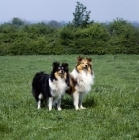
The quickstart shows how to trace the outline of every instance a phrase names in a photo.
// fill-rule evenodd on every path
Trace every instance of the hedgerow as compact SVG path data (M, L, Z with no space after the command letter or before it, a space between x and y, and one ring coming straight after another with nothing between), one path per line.
M92 23L84 27L74 27L71 22L63 27L57 28L51 27L45 23L29 24L16 25L8 23L0 24L0 55L34 55L40 54L44 55L51 54L58 54L56 55L65 54L118 54L122 53L127 54L139 54L139 28L135 27L130 23L122 19L117 19L112 22L107 24L96 23Z

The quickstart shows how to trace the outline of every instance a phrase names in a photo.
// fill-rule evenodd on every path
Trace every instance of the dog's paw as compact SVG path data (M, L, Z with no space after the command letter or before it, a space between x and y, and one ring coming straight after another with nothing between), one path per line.
M40 109L41 107L41 105L38 105L37 109Z
M81 105L80 108L81 109L87 109Z
M75 110L79 110L79 107L77 106L76 105Z
M59 107L58 110L59 111L63 110Z
M48 110L51 111L52 109L52 107L48 107Z

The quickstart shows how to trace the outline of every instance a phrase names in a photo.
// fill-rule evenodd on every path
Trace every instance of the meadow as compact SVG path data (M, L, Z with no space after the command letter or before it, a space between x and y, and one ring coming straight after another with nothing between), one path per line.
M139 55L124 55L89 55L93 61L93 68L95 75L95 82L90 93L86 95L83 101L83 105L87 108L84 110L80 110L76 111L73 106L71 97L66 94L62 101L62 111L58 111L54 108L50 113L47 108L37 109L37 105L31 93L31 82L36 72L43 71L50 73L53 61L68 62L71 71L75 67L77 59L77 55L48 55L44 56L40 55L34 56L0 56L0 140L50 140L88 140L132 140L139 139Z

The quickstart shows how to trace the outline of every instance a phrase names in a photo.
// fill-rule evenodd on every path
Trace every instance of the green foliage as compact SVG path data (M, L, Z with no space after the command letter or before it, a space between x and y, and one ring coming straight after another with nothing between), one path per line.
M128 54L137 53L138 55L139 51L139 30L134 27L129 23L122 19L117 18L117 20L113 20L115 21L109 25L109 28L108 26L111 36L111 37L108 44L109 44L109 48L114 48L110 50L112 50L112 53L124 53Z
M83 104L86 108L85 110L80 110L76 111L73 106L72 99L69 95L65 95L62 101L62 111L58 111L53 109L50 113L47 108L37 109L37 105L31 93L31 82L36 72L43 71L50 73L53 61L66 62L69 64L70 72L75 67L78 55L38 55L36 56L0 56L0 104L0 140L58 140L98 140L134 140L139 139L139 90L138 86L139 80L139 55L101 55L103 56L96 55L84 56L87 57L91 57L93 61L93 68L95 75L95 81L93 86L91 92L84 97Z
M15 25L20 26L25 24L24 21L23 21L20 19L16 17L12 19L12 24Z
M93 25L88 25L87 28L79 28L81 27L76 28L72 26L68 27L68 26L62 29L61 32L62 45L65 45L68 49L72 51L71 53L78 54L105 54L105 52L103 51L98 51L102 49L100 48L105 48L107 45L107 43L106 43L109 39L109 35L107 30L102 25L98 23L94 23ZM68 52L69 54L69 51Z
M63 26L58 22L54 20L52 20L48 22L48 25L53 28L59 28Z
M135 27L126 21L118 18L112 22L108 24L95 23L86 25L87 26L83 28L82 26L77 27L70 23L61 28L57 27L58 24L52 20L49 24L43 23L45 22L34 24L17 24L5 23L0 26L0 55L25 55L44 54L42 55L49 54L58 54L56 55L65 54L97 54L101 55L106 54L115 54L119 53L132 54L139 54L139 29ZM17 19L13 19L14 22Z
M34 24L22 26L17 28L15 26L11 25L5 25L5 24L0 27L0 41L1 39L0 48L0 55L20 55L37 54L48 54L52 52L48 49L51 48L53 49L53 45L50 46L50 44L53 44L54 40L54 35L56 30L43 23L37 23L39 24Z

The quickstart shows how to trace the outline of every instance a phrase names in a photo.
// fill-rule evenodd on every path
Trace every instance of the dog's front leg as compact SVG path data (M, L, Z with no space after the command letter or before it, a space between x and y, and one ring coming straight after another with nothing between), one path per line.
M78 103L79 105L79 93L78 92L74 92L73 95L73 103L76 110L79 110Z
M57 108L60 112L61 108L61 99L58 99L57 106Z
M53 98L54 97L49 97L48 104L49 111L51 111L52 110Z
M83 93L79 95L79 108L82 109L86 109L86 108L82 106L82 102L84 94Z

